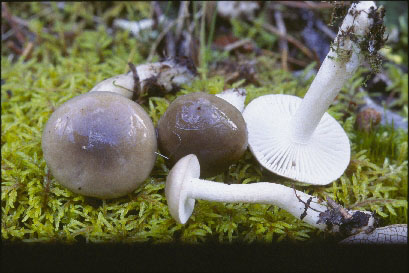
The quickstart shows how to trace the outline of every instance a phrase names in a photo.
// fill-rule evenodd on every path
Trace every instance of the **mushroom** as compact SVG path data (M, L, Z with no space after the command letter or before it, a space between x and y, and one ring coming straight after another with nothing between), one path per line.
M247 134L246 125L241 113L237 108L225 100L213 95L201 92L197 92L177 97L169 106L167 110L158 122L158 139L159 149L168 159L167 164L172 167L179 159L188 154L196 154L202 166L202 175L205 177L213 176L221 172L231 164L242 156L247 148Z
M157 89L164 94L178 89L181 85L190 83L194 78L196 76L197 72L192 60L187 57L181 56L176 57L170 57L160 62L143 64L137 66L136 69L140 83L140 87L143 93L150 89Z
M288 95L268 95L259 97L250 102L244 111L243 115L247 125L250 150L261 165L270 171L285 177L310 184L323 185L330 183L341 176L349 163L350 157L350 145L348 137L338 122L326 112L343 85L354 73L360 64L364 54L360 54L361 42L372 29L374 20L368 15L376 9L374 2L359 2L358 4L353 3L346 16L335 40L333 45L338 45L338 49L331 49L321 66L304 99Z
M391 225L384 227L377 228L370 232L361 232L357 234L351 236L341 241L340 240L340 244L408 244L407 235L408 235L407 224L394 224L396 225Z
M343 218L336 221L326 221L322 215L333 214L337 212L336 208L329 209L330 205L314 196L309 195L291 188L278 184L266 182L261 182L250 184L233 184L229 185L222 183L199 179L200 175L200 165L196 156L192 154L184 157L177 162L170 172L166 180L165 193L170 213L175 220L181 224L185 224L191 215L193 211L195 203L195 199L230 203L243 202L275 205L287 211L296 217L313 226L322 230L328 230L331 232L346 232L350 234L354 234L362 230L366 230L372 228L377 222L372 213L364 211L355 211L343 209L342 214L344 214Z
M182 84L186 84L191 82L197 73L192 61L185 57L176 57L166 59L160 62L142 64L135 67L133 64L129 63L131 71L127 73L118 75L104 80L93 87L89 92L100 91L108 91L120 94L129 99L136 98L141 95L149 92L150 90L165 93L179 89Z
M154 165L156 157L157 143L154 127L150 118L140 105L116 93L100 91L82 94L64 103L51 115L45 127L42 137L42 147L45 160L49 169L56 179L64 186L76 193L99 198L114 198L127 194L139 186L149 175Z
M94 86L89 92L102 91L107 91L117 93L129 99L132 99L135 81L131 71L125 74L122 74L106 79Z

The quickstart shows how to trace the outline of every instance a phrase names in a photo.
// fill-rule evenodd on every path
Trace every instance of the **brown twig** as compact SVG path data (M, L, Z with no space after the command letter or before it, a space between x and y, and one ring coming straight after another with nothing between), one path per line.
M6 19L15 33L17 39L23 47L26 41L26 37L23 34L20 28L14 19L6 3L2 2L2 17Z
M287 56L287 61L290 63L298 65L302 67L306 67L309 63L306 62L301 60L296 59L290 56ZM274 52L268 50L262 49L262 53L268 55L275 57L281 58L282 57L281 54L278 54Z
M332 208L335 209L337 209L345 219L349 219L353 217L342 207L342 206L337 203L331 198L327 195L326 197L328 205Z
M361 202L358 202L348 206L348 209L352 209L357 207L361 207L365 206L369 204L376 203L392 203L397 200L389 199L368 199Z
M128 65L132 73L134 82L133 91L132 89L133 93L132 100L135 101L140 98L140 81L136 68L134 64L130 62L128 62Z
M330 3L326 3L322 2L319 3L311 1L277 1L275 2L289 7L308 9L329 9L333 7Z
M34 44L33 42L29 42L25 48L24 49L21 55L21 58L24 60L28 60L31 56L31 54L34 48Z
M247 38L245 39L239 40L235 42L229 44L224 47L223 49L228 52L238 48L252 41L250 40L252 39Z
M280 36L280 38L284 38L285 39L290 43L297 47L298 48L307 56L312 60L317 61L317 63L321 63L320 62L317 58L309 49L296 39L290 35L288 34L285 35L280 32L277 28L267 23L265 23L262 25L264 29L265 29L276 35Z
M281 62L283 70L288 71L288 63L287 65L288 57L288 45L287 40L283 38L283 36L287 35L285 24L280 11L279 10L275 10L274 15L277 26L282 36L282 37L280 37L279 45L281 50Z
M310 209L317 212L321 212L311 207L310 204L313 198L314 197L307 198L309 199L305 202L300 198L296 191L295 187L293 186L294 193L298 200L305 205L304 211L300 216L301 221L307 214L307 209Z
M174 20L168 24L158 36L154 43L153 43L148 57L147 60L148 64L152 59L160 42L177 22L177 20Z

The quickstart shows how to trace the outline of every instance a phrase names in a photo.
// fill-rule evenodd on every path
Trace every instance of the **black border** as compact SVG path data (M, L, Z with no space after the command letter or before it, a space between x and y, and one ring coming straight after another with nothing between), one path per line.
M183 244L179 243L157 244L146 243L126 244L90 244L81 243L68 245L60 244L17 243L3 241L0 266L1 272L123 272L127 271L150 272L273 272L408 272L408 252L407 245L344 245L316 243L262 244L258 243L248 244Z

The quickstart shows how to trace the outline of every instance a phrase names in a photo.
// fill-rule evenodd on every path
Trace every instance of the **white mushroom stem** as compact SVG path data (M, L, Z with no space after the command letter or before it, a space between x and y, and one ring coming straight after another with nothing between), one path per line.
M352 4L334 41L334 45L339 51L351 53L349 60L339 57L335 51L331 49L322 64L314 80L291 121L292 131L292 140L298 143L306 143L314 131L323 116L341 89L344 84L355 72L361 63L362 58L358 45L349 39L349 35L342 35L342 33L347 33L349 29L357 37L362 37L368 32L373 23L373 19L367 17L371 8L376 8L375 2L369 1L363 1L356 4Z
M233 203L247 203L268 204L275 205L287 211L299 219L306 210L306 215L302 220L315 227L323 230L326 228L326 224L317 224L320 212L325 212L328 208L325 202L319 203L317 198L315 197L282 185L266 182L262 182L250 184L233 184L229 185L221 183L205 180L192 178L188 183L189 187L184 187L187 191L186 193L188 198L198 199L210 201ZM307 203L309 198L312 198L307 207L303 202Z
M190 154L180 159L171 170L166 180L165 194L167 199L170 213L178 223L185 224L193 212L196 199L220 202L234 203L238 202L266 204L275 205L287 211L296 217L317 228L322 230L327 229L331 232L336 232L345 230L345 224L354 228L347 230L347 233L352 234L372 227L377 223L370 212L362 211L349 211L343 208L332 200L328 199L328 203L320 200L316 197L279 184L264 182L249 184L239 184L231 185L199 179L200 175L200 165L197 156ZM333 219L335 215L335 222Z

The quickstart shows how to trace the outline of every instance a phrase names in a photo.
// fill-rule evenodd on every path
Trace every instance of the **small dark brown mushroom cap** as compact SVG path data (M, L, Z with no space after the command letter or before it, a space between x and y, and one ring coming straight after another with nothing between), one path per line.
M76 193L99 198L115 198L126 194L136 189L149 175L154 165L156 157L157 143L153 124L150 118L140 105L120 95L110 92L91 92L76 97L64 103L52 114L45 127L42 138L42 147L45 160L51 172L57 180L64 186Z
M197 92L179 97L169 105L168 109L158 122L158 142L160 151L170 159L167 162L169 166L173 166L179 159L189 154L194 154L198 157L201 168L201 176L206 177L213 176L223 171L231 164L242 156L247 147L247 131L245 122L241 113L234 106L222 99L208 93Z

